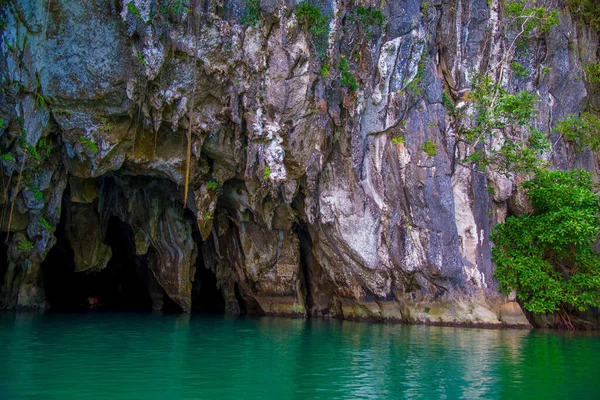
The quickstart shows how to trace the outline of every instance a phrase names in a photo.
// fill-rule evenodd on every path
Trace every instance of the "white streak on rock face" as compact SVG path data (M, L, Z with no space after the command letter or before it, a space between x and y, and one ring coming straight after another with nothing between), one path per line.
M468 279L472 282L481 287L486 286L481 273L477 268L477 258L478 246L480 241L477 232L477 227L471 207L469 196L470 184L470 170L459 165L452 179L456 226L460 241L460 252L463 259L463 270Z
M260 53L262 42L260 31L260 28L249 27L246 32L243 49L244 47L245 56L249 63L252 67L258 70L262 66L264 66L264 55Z
M355 215L342 216L338 219L340 235L355 254L364 260L363 266L370 269L376 269L378 265L377 250L377 240L379 229L379 220L368 212L361 216Z
M404 270L408 272L412 272L420 269L424 264L426 259L425 255L425 251L421 242L418 230L416 228L408 227L404 245L405 245Z
M379 81L375 86L370 101L365 101L365 111L362 126L363 133L371 133L384 130L396 124L401 115L394 112L385 112L391 97L402 95L398 93L389 91L392 86L400 90L405 89L408 84L415 79L418 72L418 67L424 47L426 32L423 28L419 26L402 36L393 39L383 44L377 64ZM399 54L408 44L411 49L409 54Z
M146 68L146 74L149 80L154 79L158 74L164 62L165 58L164 46L152 32L147 32L147 39L142 50L143 61L144 60Z
M266 138L270 140L270 142L265 149L265 160L270 169L270 173L268 179L275 182L284 181L287 176L287 172L284 163L285 152L281 144L283 141L279 134L280 128L279 124L276 122L268 122L265 127L266 134Z
M377 250L380 236L380 221L378 215L372 214L362 201L357 202L357 198L352 196L352 192L346 187L342 186L344 182L335 182L340 185L324 189L319 199L320 224L334 224L337 231L336 237L341 238L345 247L350 249L355 259L360 259L363 267L371 269L381 268L377 255Z
M396 152L400 167L400 175L402 180L405 185L406 183L406 168L411 162L411 157L404 143L399 143L395 145L396 149Z

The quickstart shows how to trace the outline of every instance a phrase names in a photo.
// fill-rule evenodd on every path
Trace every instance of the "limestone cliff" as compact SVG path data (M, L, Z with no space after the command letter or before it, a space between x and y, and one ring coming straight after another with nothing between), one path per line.
M458 162L460 128L444 103L450 101L457 107L468 107L468 92L476 75L492 69L503 71L493 77L509 92L528 90L538 95L536 127L550 135L553 147L543 156L557 168L584 168L597 174L597 159L590 151L577 153L551 129L557 120L591 106L600 107L597 86L585 80L583 65L598 63L598 33L556 0L536 2L559 13L559 24L525 42L518 61L528 73L497 65L511 49L501 0L461 0L314 0L327 25L324 34L298 16L294 0L126 1L9 0L0 2L2 91L0 139L2 174L2 228L6 242L0 267L0 308L34 308L98 296L102 302L141 298L154 308L202 309L210 297L225 311L438 323L526 325L517 306L499 294L490 257L490 230L510 214L524 211L528 206L516 188L521 176L508 177ZM377 22L361 20L356 8L382 11L384 18ZM188 144L190 152L189 195L184 200Z

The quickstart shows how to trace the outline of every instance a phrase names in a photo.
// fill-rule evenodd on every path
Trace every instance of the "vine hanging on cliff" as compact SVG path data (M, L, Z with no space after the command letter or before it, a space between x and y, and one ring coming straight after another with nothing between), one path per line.
M189 120L187 134L186 163L185 181L183 207L186 208L189 188L189 181L191 158L192 127L194 118L194 107L197 78L198 39L199 21L198 13L194 12L194 19L195 23L194 32L194 79L191 100L189 107L189 114L188 112Z

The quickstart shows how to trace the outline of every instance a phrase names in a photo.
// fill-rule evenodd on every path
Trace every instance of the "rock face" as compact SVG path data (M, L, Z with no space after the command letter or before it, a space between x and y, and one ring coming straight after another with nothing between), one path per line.
M509 178L493 171L482 172L458 162L460 128L442 103L448 94L458 107L469 100L460 94L472 86L475 75L498 63L506 47L501 2L480 0L363 2L326 0L313 2L330 20L325 47L294 11L298 5L292 0L261 0L259 12L242 0L189 1L189 8L155 0L119 0L40 2L17 0L1 4L2 94L0 136L3 181L2 228L6 242L0 267L0 308L46 308L49 291L69 291L70 279L53 288L46 282L53 269L42 264L55 243L72 265L67 272L93 281L84 297L95 296L102 274L114 267L118 253L128 254L120 268L130 268L156 310L171 304L186 312L199 305L213 289L224 311L282 315L335 317L439 324L528 325L517 303L506 303L494 278L489 238L492 227L511 213L527 212L529 206L517 186L521 176ZM530 90L538 95L536 127L550 134L554 148L544 156L558 168L584 168L598 174L596 158L591 152L575 153L552 129L555 121L599 101L597 86L584 81L582 65L597 63L598 33L561 8L559 25L527 42L519 61L530 73L523 77L506 65L499 81L509 91ZM385 20L381 26L361 23L353 12L359 7L381 7ZM348 61L359 89L342 84L341 59ZM188 199L184 199L188 144L190 153ZM538 5L559 9L559 1L537 1ZM436 146L434 156L422 150L428 140ZM109 225L127 231L123 241Z

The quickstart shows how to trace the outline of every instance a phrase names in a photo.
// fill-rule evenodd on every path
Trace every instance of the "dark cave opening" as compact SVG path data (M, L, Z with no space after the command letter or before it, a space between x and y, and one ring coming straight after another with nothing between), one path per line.
M8 268L8 257L6 241L6 233L2 232L0 235L0 288L2 288L4 284L5 280L5 276Z
M215 313L224 313L225 309L225 301L221 291L217 286L217 280L214 273L202 265L197 265L192 296L192 309L194 312Z
M135 255L135 245L133 231L129 225L114 217L109 220L106 236L107 242L112 248L112 257L104 269L77 272L74 260L74 253L65 232L65 219L63 214L56 232L57 242L48 254L42 265L43 280L46 298L51 310L80 310L90 308L101 310L137 310L141 311L152 310L152 300L148 291L148 283L150 276L145 257Z
M306 306L308 313L313 307L313 302L312 293L310 285L312 281L311 278L311 274L313 263L313 254L312 250L313 246L312 240L309 233L307 225L304 221L297 224L296 230L300 244L300 256L301 276L300 276L302 287L304 291Z
M98 302L104 307L116 309L121 308L141 310L152 310L153 303L148 289L150 281L155 279L147 267L147 257L136 255L136 250L133 230L130 225L113 216L109 220L106 235L106 243L111 246L113 254L105 269L96 274L97 283L96 287ZM170 307L173 305L165 301L163 307ZM163 298L169 297L163 294Z
M224 313L226 304L222 291L217 284L217 278L214 272L206 266L203 255L203 251L211 251L210 246L204 246L197 225L193 223L193 232L192 234L198 249L198 254L196 262L196 270L192 290L192 311L203 313Z

